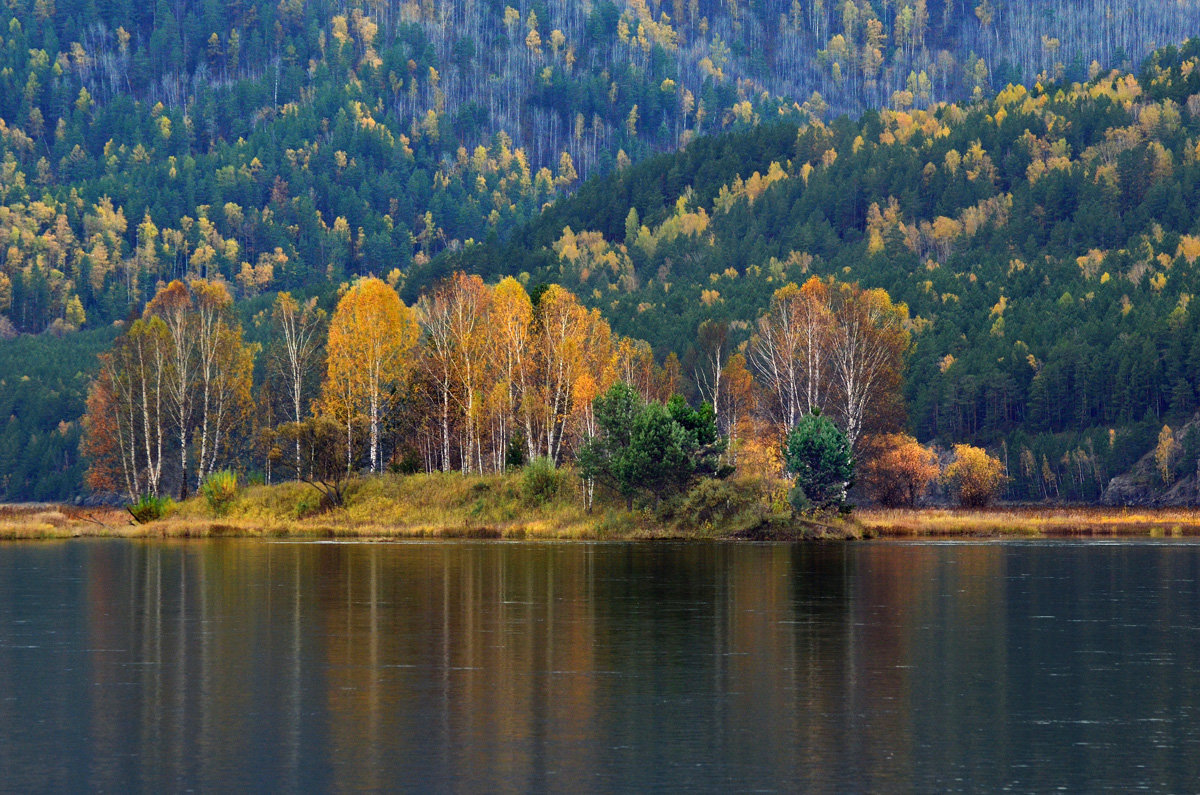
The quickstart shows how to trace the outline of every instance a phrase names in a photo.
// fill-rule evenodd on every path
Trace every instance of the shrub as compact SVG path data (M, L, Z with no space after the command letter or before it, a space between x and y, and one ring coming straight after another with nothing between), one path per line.
M293 515L298 519L302 519L320 512L324 506L324 496L314 491L309 491L302 494L297 500L293 510Z
M522 499L527 505L535 507L546 504L556 497L562 484L562 475L555 467L553 461L547 457L540 457L533 460L525 469L522 477L521 492Z
M803 487L797 483L787 492L787 501L794 514L802 514L811 512L814 508L814 504L808 497Z
M679 502L676 513L682 521L698 529L710 528L715 532L734 533L761 525L765 511L761 484L753 481L741 480L721 480L705 478L701 480L686 493Z
M222 470L211 473L205 480L201 487L201 491L206 499L210 508L219 515L224 515L236 499L239 492L237 474L229 470Z
M161 497L147 494L140 497L137 502L125 507L137 523L143 524L157 520L164 517L174 509L176 503L168 497Z
M412 475L421 471L422 462L419 453L414 448L407 448L390 463L389 468L393 474Z
M996 499L1007 480L1003 472L1002 463L982 449L968 445L954 445L954 459L944 472L942 478L961 505L967 508L984 508Z

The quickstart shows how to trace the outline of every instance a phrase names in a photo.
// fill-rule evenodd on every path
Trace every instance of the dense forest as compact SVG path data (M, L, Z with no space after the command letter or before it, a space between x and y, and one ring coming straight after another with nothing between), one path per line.
M884 288L910 308L915 345L906 376L910 427L920 439L987 443L1005 458L1013 497L1095 499L1111 478L1152 447L1165 422L1182 423L1196 410L1200 380L1200 317L1190 304L1199 287L1200 230L1194 210L1200 203L1200 41L1156 53L1136 76L1112 72L1083 83L1009 87L990 100L923 111L869 111L857 121L768 126L743 134L697 142L678 155L656 157L586 186L499 247L480 246L434 261L432 270L466 267L485 274L524 272L531 281L557 280L604 308L616 328L680 354L687 372L697 357L697 330L704 321L727 321L736 343L748 343L771 290L814 273ZM1195 465L1194 439L1179 466Z
M0 313L8 333L106 324L139 309L164 279L221 275L243 296L370 273L386 275L475 240L501 239L583 178L706 135L786 118L802 123L879 106L904 111L989 94L1012 80L1083 80L1195 30L1195 2L1119 2L1103 11L1086 3L1038 2L1023 10L943 3L651 2L403 2L351 6L321 2L94 4L17 0L0 11L0 237Z
M827 245L863 236L871 203L888 219L893 197L911 221L961 220L956 196L935 214L923 207L947 180L944 170L900 188L930 135L902 130L903 120L938 118L956 137L971 136L995 91L1011 80L1041 81L1032 95L1043 104L1076 79L1097 86L1110 68L1135 65L1150 49L1196 29L1195 2L1045 2L1018 9L999 4L824 2L463 2L86 4L12 1L0 11L0 338L50 333L4 346L1 401L12 410L0 441L0 494L12 498L67 494L82 472L75 447L85 384L116 323L137 315L159 286L176 277L226 280L247 321L278 289L319 296L330 311L337 284L373 272L412 295L463 261L493 276L505 272L488 253L552 230L554 237L527 247L534 261L518 269L551 279L544 260L582 203L564 205L543 222L538 213L593 174L618 174L583 190L597 216L570 222L579 233L601 230L614 246L625 245L628 209L637 207L637 233L671 236L665 207L694 185L679 217L703 211L718 228L717 201L728 204L757 170L762 181L812 168L819 183L872 156L895 188L875 195L858 192L852 213L829 206ZM653 343L659 354L687 352L687 331L639 327L653 318L636 294L665 279L630 245L635 285L601 301L591 285L580 296ZM914 393L913 428L923 437L996 439L1026 420L945 420L955 412ZM1166 179L1186 199L1189 55L1172 54L1177 79L1170 89L1183 138L1146 137L1172 154L1175 171ZM1166 99L1153 67L1139 76L1148 93L1113 100L1113 111L1089 111L1087 141L1138 116L1147 99ZM831 266L828 250L790 240L774 252L746 246L725 266L741 273L806 253ZM640 162L675 173L657 192L602 207L605 191L627 179ZM748 325L765 306L772 288L744 278L743 311L734 317L734 290L723 289L717 313ZM977 133L999 172L988 197L1012 192L999 141L1020 134L1015 122ZM840 163L797 157L796 127L831 139ZM795 218L746 201L727 223L751 214L757 224L790 225ZM1107 216L1098 236L1072 256L1115 249ZM921 304L887 279L854 275L914 304ZM974 174L968 139L951 147ZM1067 425L1051 419L1035 429L1060 433ZM830 118L867 110L859 124ZM1115 425L1139 426L1123 408ZM688 146L675 161L656 154ZM741 137L707 139L729 129Z

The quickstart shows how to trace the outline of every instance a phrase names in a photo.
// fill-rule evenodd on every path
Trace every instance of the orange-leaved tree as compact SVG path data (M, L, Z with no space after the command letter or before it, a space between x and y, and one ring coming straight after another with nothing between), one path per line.
M720 402L715 408L718 428L728 439L727 454L729 464L737 465L743 426L750 423L755 404L755 393L756 387L753 377L748 368L745 354L738 352L730 357L722 369L721 377Z
M555 284L544 291L536 308L532 349L536 370L534 387L526 399L533 398L535 430L545 444L537 446L540 453L558 462L563 438L571 414L574 383L581 373L584 360L584 338L590 314L567 289Z
M380 427L390 398L405 386L411 373L408 355L417 342L419 330L412 311L401 302L395 290L378 278L368 277L356 281L340 299L330 322L328 344L327 372L322 392L322 409L337 420L346 432L347 469L353 469L353 427L356 416L365 415L369 430L370 469L373 473L379 470Z
M159 496L163 469L163 445L165 436L164 377L169 346L166 330L160 318L136 319L127 334L118 339L111 351L100 356L100 371L90 386L83 421L84 434L80 451L90 461L86 479L89 487L98 491L115 491L121 488L132 502L144 494Z
M864 444L863 460L860 471L862 481L873 497L886 506L914 506L939 474L938 459L932 450L919 444L915 438L907 434L884 434L867 437Z

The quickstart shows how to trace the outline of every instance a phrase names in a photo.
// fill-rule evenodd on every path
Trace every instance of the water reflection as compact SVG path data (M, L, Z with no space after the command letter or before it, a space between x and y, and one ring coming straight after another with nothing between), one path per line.
M1200 775L1197 729L1200 547L1184 545L975 545L299 544L232 542L191 543L89 542L0 546L0 789L255 788L318 789L595 790L657 787L805 789L1192 788Z

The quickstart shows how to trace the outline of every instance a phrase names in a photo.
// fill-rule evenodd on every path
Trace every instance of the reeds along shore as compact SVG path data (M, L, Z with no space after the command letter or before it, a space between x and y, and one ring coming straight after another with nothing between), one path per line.
M793 518L761 506L698 518L692 505L628 511L601 504L587 511L578 481L566 475L552 494L530 495L519 474L466 476L451 474L373 477L354 484L344 507L321 510L319 496L309 485L294 483L248 487L218 512L201 497L177 505L162 519L139 525L121 508L50 505L0 505L0 541L92 537L157 538L273 537L394 539L427 538L631 540L677 539L808 540L937 537L1176 537L1200 535L1200 510L1067 507L1002 507L984 510L860 508L848 518Z
M911 509L866 508L855 512L855 517L869 533L886 538L921 537L990 537L1013 536L1046 537L1110 537L1115 536L1174 537L1200 535L1200 509L1188 508L1152 509L1148 508L1028 506L998 507L980 510L923 508Z

